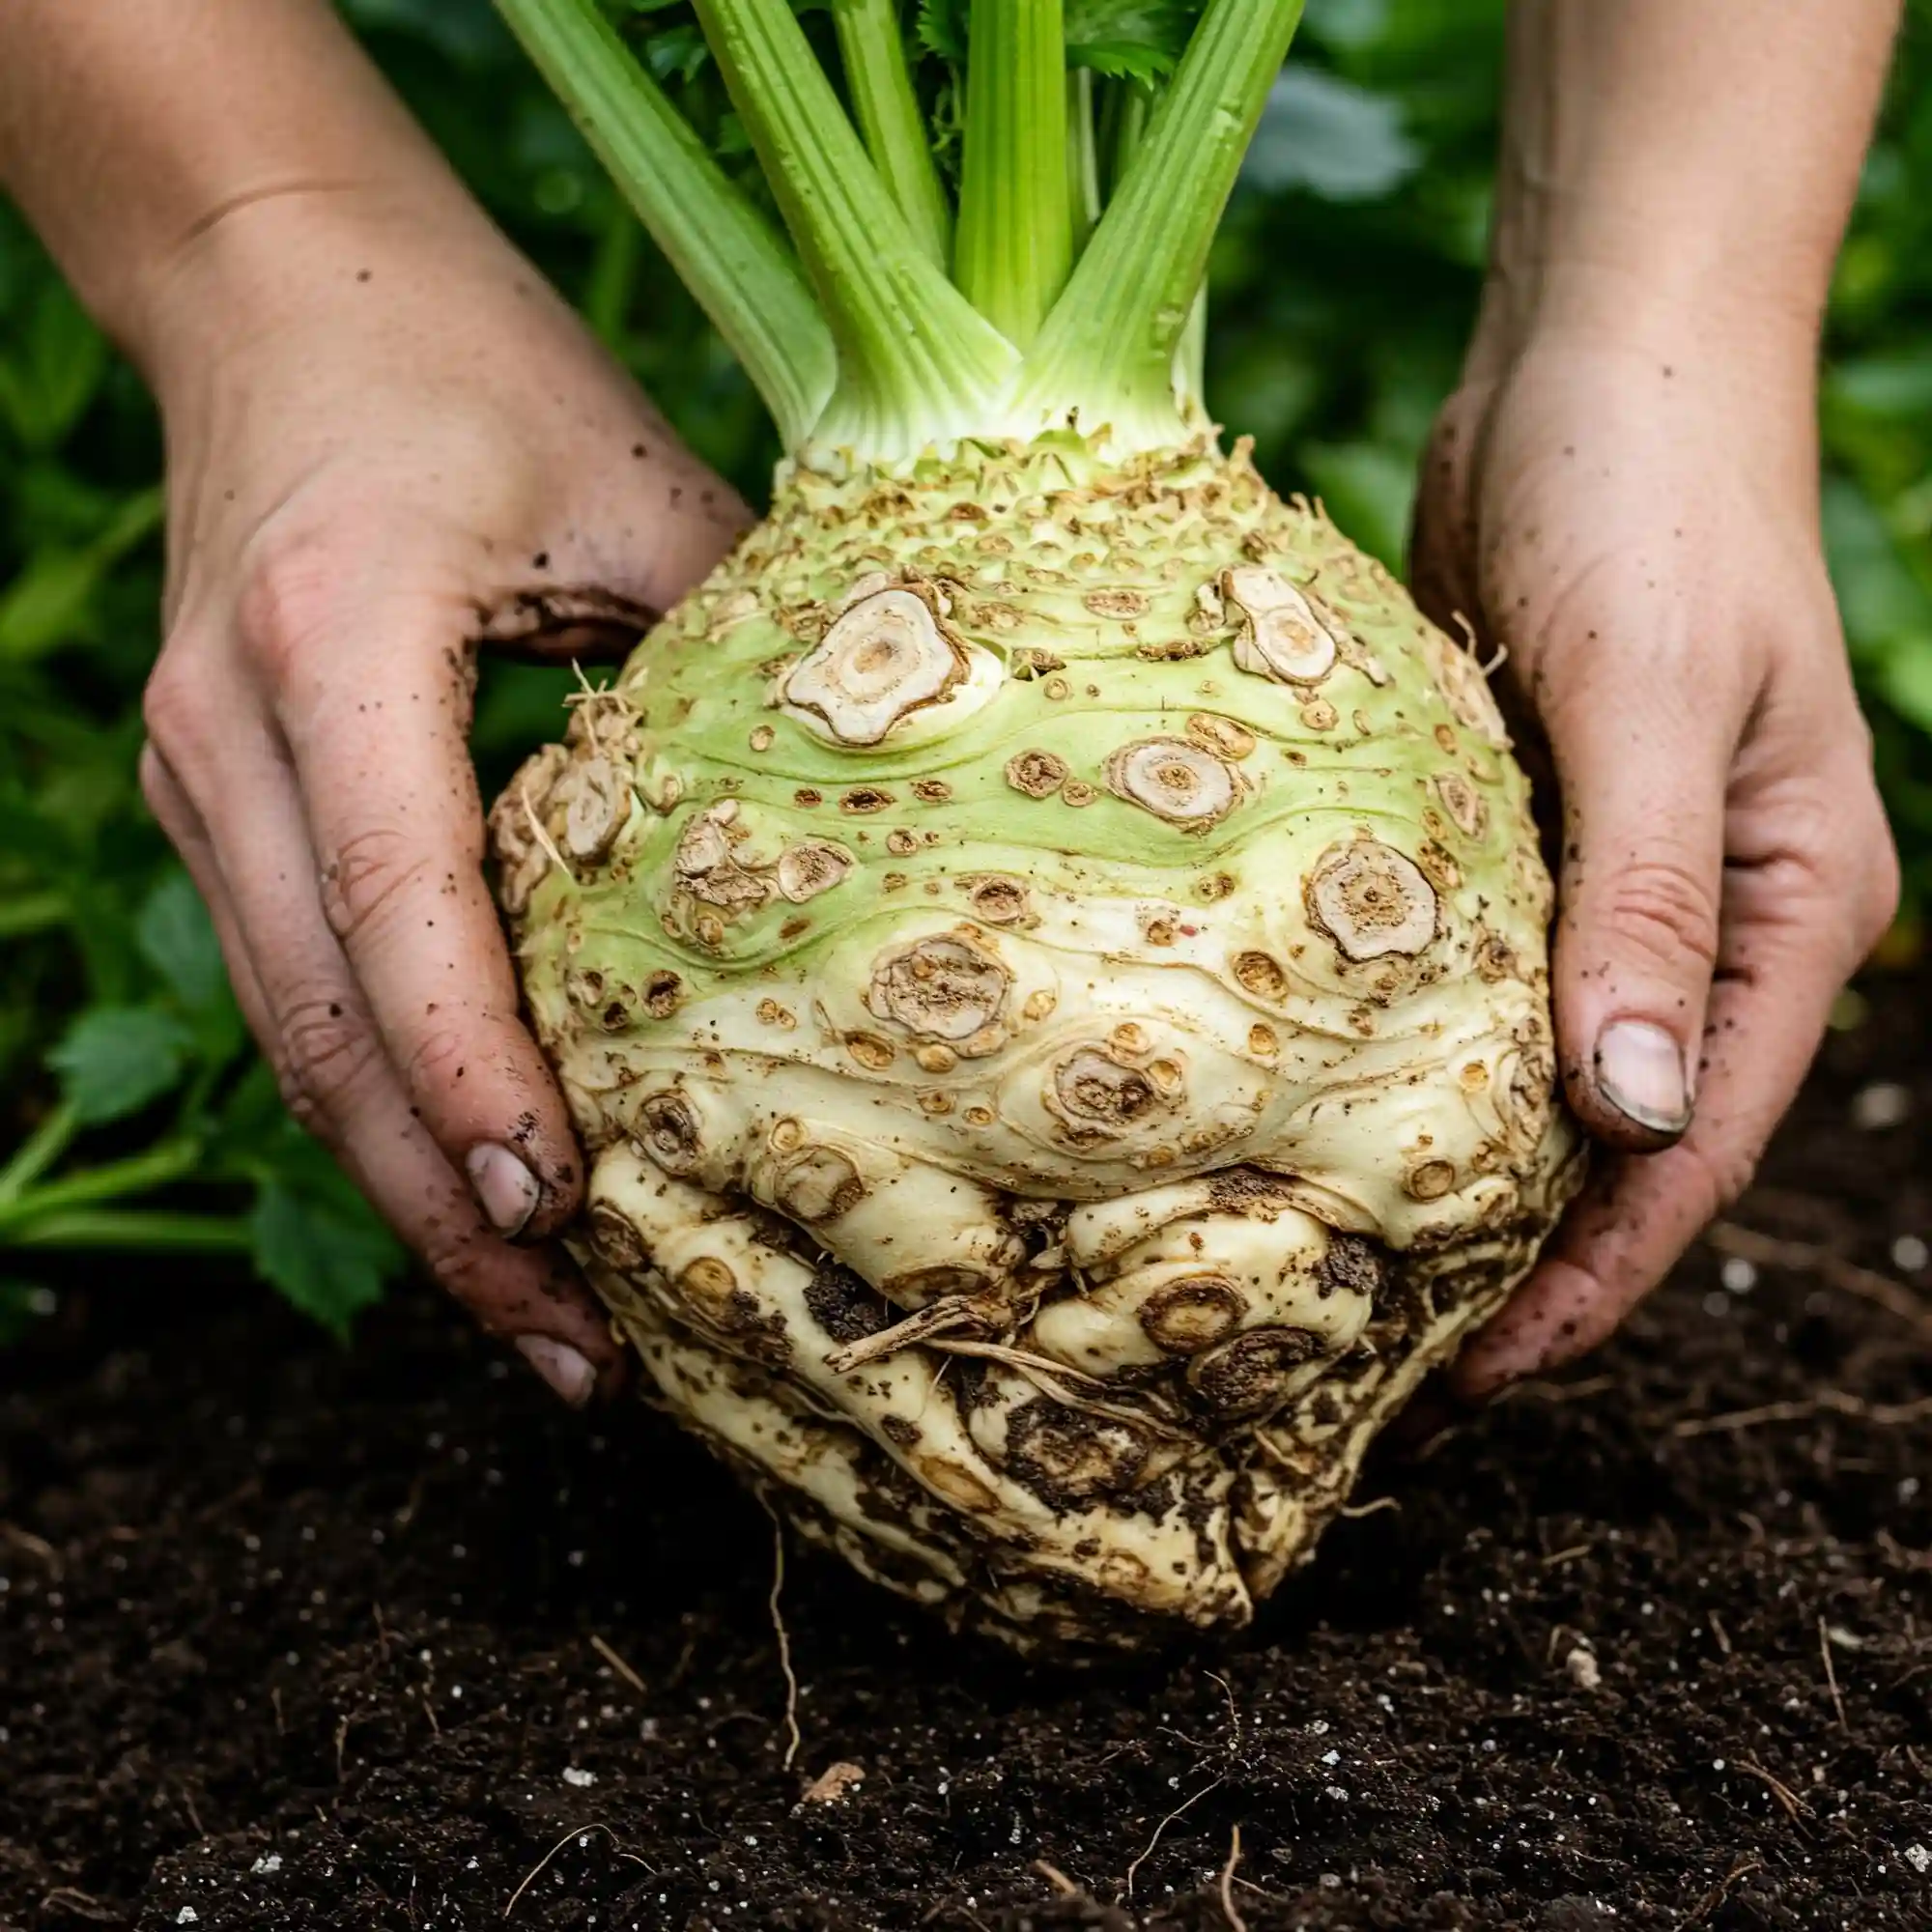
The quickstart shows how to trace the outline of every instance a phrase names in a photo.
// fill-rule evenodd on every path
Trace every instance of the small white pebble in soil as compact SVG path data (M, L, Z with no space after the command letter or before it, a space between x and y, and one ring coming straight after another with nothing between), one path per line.
M197 1923L199 1919L199 1915L193 1907L185 1905L180 1909L175 1922L179 1925L187 1925Z
M1755 1265L1742 1255L1725 1258L1720 1269L1720 1279L1724 1288L1732 1293L1741 1295L1748 1293L1757 1285L1758 1275Z
M596 1774L588 1770L572 1767L566 1767L562 1773L563 1781L575 1788L588 1788L596 1783Z
M1896 1487L1896 1494L1899 1501L1909 1502L1916 1498L1920 1489L1920 1480L1915 1476L1907 1476L1899 1481Z
M1330 1728L1329 1723L1325 1720L1318 1719L1309 1722L1304 1728L1307 1735L1317 1737L1326 1735Z
M1896 1127L1908 1119L1913 1109L1913 1096L1908 1089L1895 1082L1880 1081L1862 1088L1853 1098L1851 1114L1854 1126L1861 1131L1875 1132Z
M251 1867L252 1873L259 1875L273 1875L281 1870L283 1862L281 1856L276 1853L269 1853L257 1858Z
M1932 1260L1932 1250L1922 1238L1914 1234L1898 1236L1891 1245L1890 1256L1894 1265L1904 1272L1917 1272L1925 1268Z
M1578 1645L1572 1648L1565 1657L1564 1667L1570 1682L1579 1690L1590 1691L1598 1690L1602 1683L1601 1669L1595 1654L1586 1647Z
M1905 1849L1904 1858L1914 1870L1921 1875L1932 1869L1932 1854L1922 1845L1915 1842Z
M1321 1761L1326 1765L1333 1766L1341 1763L1341 1753L1336 1749L1331 1749L1322 1754Z

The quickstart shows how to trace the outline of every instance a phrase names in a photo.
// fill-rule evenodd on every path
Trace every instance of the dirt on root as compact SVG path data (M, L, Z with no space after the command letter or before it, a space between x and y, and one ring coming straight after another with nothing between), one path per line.
M781 1604L799 1689L794 1763L773 1612L774 1525L696 1450L642 1409L573 1418L423 1293L400 1297L343 1353L255 1292L101 1269L31 1342L0 1355L0 1926L459 1932L482 1926L1006 1932L1065 1927L1334 1932L1347 1928L1900 1928L1932 1925L1932 1354L1914 1284L1932 1287L1932 1043L1925 983L1884 983L1863 1025L1839 1035L1720 1250L1705 1245L1603 1356L1515 1397L1408 1467L1383 1467L1314 1568L1234 1646L1111 1675L1032 1668L944 1634L823 1559L790 1551Z

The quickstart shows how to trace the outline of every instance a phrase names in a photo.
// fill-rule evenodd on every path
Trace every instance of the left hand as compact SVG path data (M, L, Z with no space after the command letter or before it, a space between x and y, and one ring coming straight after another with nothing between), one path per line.
M1584 1352L1606 1337L1721 1208L1739 1194L1813 1058L1833 997L1893 916L1899 881L1821 549L1808 365L1773 374L1698 324L1647 316L1640 335L1605 312L1602 326L1547 332L1506 357L1482 355L1439 421L1422 483L1412 563L1418 598L1441 622L1462 611L1507 659L1504 695L1547 743L1561 798L1562 842L1552 977L1559 1061L1568 1100L1601 1149L1590 1182L1529 1279L1455 1365L1451 1388L1471 1401Z

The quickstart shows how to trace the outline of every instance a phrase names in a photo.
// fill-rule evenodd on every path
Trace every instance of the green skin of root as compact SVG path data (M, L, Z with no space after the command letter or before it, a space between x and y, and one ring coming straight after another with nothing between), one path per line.
M1576 1135L1555 1102L1546 954L1550 897L1519 771L1481 671L1313 507L1278 500L1247 461L1208 444L1110 463L1074 432L832 477L800 464L782 478L773 513L516 779L492 819L529 1009L594 1161L577 1249L669 1408L867 1575L1020 1645L1145 1644L1176 1630L1239 1626L1342 1506L1374 1432L1524 1273L1577 1179Z

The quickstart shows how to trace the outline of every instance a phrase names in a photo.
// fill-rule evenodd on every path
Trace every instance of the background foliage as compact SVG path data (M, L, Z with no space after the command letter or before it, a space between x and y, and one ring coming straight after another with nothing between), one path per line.
M0 1335L50 1306L62 1253L181 1251L234 1255L339 1331L401 1259L319 1152L290 1125L238 1022L205 917L137 798L138 693L157 644L161 442L141 385L87 321L18 219L0 204ZM1208 391L1216 417L1256 439L1262 467L1279 486L1319 492L1344 526L1391 562L1400 558L1415 459L1436 404L1453 382L1480 276L1492 168L1505 0L1310 0L1294 64L1280 82L1215 254ZM1909 874L1912 908L1893 951L1909 951L1932 875L1932 3L1913 0L1889 101L1836 280L1825 390L1827 531L1846 625ZM755 497L776 451L755 399L481 0L344 0L356 29L497 218L575 300L702 455ZM487 784L557 722L554 675L497 667L485 676L475 733Z

